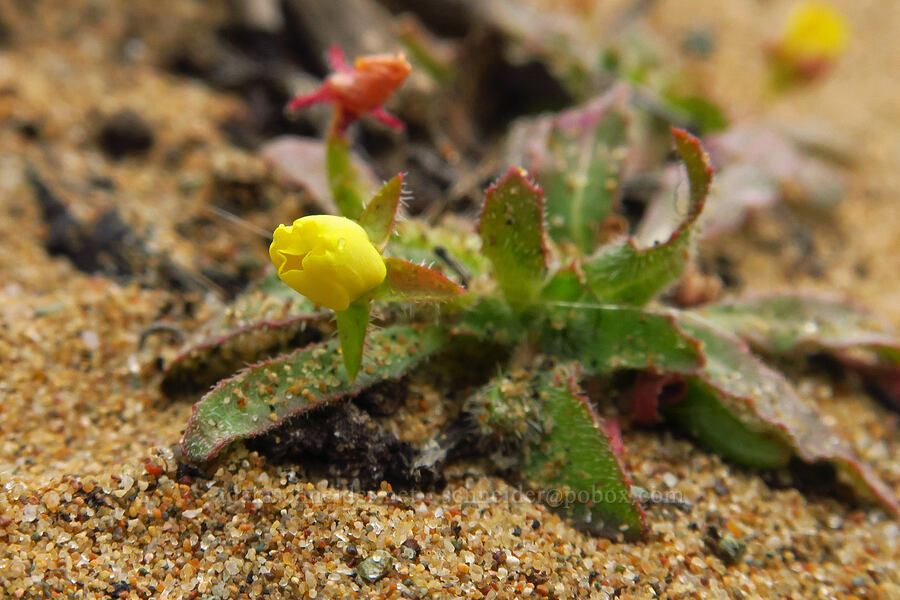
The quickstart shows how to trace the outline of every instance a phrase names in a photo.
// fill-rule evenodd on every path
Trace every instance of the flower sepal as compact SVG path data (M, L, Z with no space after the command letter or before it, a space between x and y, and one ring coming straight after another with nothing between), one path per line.
M356 299L344 310L336 312L337 327L343 361L349 381L353 382L356 378L361 364L366 332L370 318L371 302L369 297Z
M388 302L441 302L448 301L464 293L466 290L436 270L398 258L388 257L385 261L387 272L385 279L375 291L374 298L379 301Z

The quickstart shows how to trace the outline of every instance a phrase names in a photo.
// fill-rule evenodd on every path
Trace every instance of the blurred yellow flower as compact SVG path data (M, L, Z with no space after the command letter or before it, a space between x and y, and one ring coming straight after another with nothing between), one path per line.
M337 311L346 310L351 302L380 284L386 276L385 264L379 252L372 244L365 230L355 222L344 217L325 215L314 215L298 219L290 226L281 225L275 230L269 254L280 279L295 290L316 303Z
M788 17L786 25L778 45L778 52L781 58L791 62L798 66L811 63L831 63L844 51L847 39L847 22L844 16L831 7L828 3L816 0L811 0L795 5Z

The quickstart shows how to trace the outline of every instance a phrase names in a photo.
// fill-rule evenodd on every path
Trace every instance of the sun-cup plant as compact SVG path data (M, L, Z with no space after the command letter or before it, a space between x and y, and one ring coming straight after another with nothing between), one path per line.
M837 477L862 498L874 500L895 515L899 508L892 493L823 422L814 405L799 395L788 380L751 353L747 343L765 355L797 355L809 349L836 353L847 365L897 374L900 344L875 320L845 302L821 298L789 296L723 303L689 311L664 306L659 296L681 276L693 255L697 227L714 175L698 139L679 129L670 132L690 183L689 201L663 237L645 241L611 233L603 226L614 214L614 197L621 182L626 122L614 97L547 121L524 168L512 167L487 190L478 226L467 232L396 219L402 193L402 176L393 177L368 203L338 202L342 216L309 216L276 230L270 253L278 271L241 298L223 325L224 334L191 348L169 365L165 381L174 388L198 375L222 377L229 366L247 359L249 347L266 358L217 383L196 405L181 444L188 460L208 461L229 443L264 433L293 417L409 372L428 358L439 362L447 349L475 340L490 348L497 374L470 395L463 408L471 429L513 458L523 481L575 525L597 534L629 540L643 537L646 517L621 459L624 450L617 420L602 418L582 385L587 378L626 380L636 423L669 422L730 461L756 468L782 468L792 461L832 464ZM328 171L336 193L358 188L349 160L336 160ZM458 266L445 274L419 264L437 246ZM347 114L339 105L329 144L346 150L343 134ZM331 319L314 302L336 311L337 337ZM297 295L274 279L279 277L309 299ZM374 313L380 327L368 325Z

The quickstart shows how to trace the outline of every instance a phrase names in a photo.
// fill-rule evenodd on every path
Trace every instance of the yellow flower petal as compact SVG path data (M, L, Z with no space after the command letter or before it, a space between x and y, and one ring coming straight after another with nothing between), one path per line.
M779 45L780 52L784 58L797 62L816 61L834 61L845 49L847 38L847 23L845 17L838 12L827 3L817 0L811 0L795 6L788 17L786 26Z
M379 285L386 277L386 267L380 254L370 241L364 229L352 220L342 217L327 215L315 215L298 219L290 226L281 225L275 230L269 254L281 280L312 301L337 311L346 310L350 303Z

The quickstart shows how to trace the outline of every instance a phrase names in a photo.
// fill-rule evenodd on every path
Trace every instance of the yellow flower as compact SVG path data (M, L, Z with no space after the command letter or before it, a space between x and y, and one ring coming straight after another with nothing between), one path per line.
M779 44L779 54L785 59L796 63L823 62L832 62L843 52L847 38L847 23L845 18L827 3L815 0L811 0L796 5L788 16L787 23Z
M314 215L298 219L290 226L280 225L275 231L269 251L270 257L277 270L279 278L295 290L315 302L336 311L346 310L351 302L380 284L386 276L385 264L379 252L372 244L364 229L354 221L343 217L327 215Z

